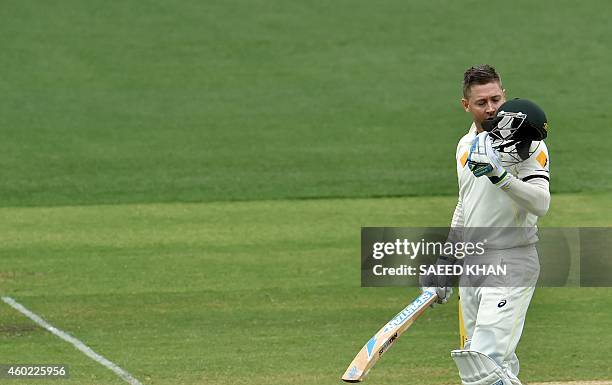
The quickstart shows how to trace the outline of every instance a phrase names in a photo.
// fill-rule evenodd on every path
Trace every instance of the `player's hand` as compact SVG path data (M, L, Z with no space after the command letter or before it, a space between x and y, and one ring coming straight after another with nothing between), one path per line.
M500 187L509 182L510 176L501 164L498 153L492 146L492 142L488 132L482 132L477 135L471 144L470 151L467 162L470 169L476 177L487 176L492 183Z
M436 304L443 304L447 303L449 299L453 292L453 291L452 287L421 287L422 293L426 290L434 290L437 296L437 300L430 305L432 308L436 306Z
M452 286L453 277L442 275L432 275L424 275L420 276L420 283L422 291L429 289L435 290L438 298L436 303L441 304L446 304L453 291ZM436 261L436 265L454 265L458 261L454 258L441 257Z

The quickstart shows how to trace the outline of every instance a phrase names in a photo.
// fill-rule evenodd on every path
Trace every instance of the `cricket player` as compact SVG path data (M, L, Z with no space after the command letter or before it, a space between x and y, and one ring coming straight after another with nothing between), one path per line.
M547 134L547 120L545 114L535 103L522 99L507 100L500 77L494 68L488 65L470 67L464 74L462 106L470 114L473 121L468 133L459 140L456 153L459 194L451 225L455 237L477 228L491 229L486 250L480 258L497 263L506 263L521 271L519 284L507 282L504 277L494 285L459 285L462 312L467 341L462 349L451 352L464 385L519 385L519 363L515 351L523 330L527 310L532 297L539 272L538 256L535 246L538 239L536 224L538 218L546 214L550 204L549 181L549 158L547 148L543 141ZM447 283L434 277L437 281L423 285L436 287L440 303L445 303L452 292ZM445 256L442 263L455 263Z

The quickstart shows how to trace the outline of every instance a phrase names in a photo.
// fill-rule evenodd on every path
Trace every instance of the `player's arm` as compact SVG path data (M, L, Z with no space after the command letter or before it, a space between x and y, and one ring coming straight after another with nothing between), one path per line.
M423 276L420 283L423 291L428 288L434 288L438 297L436 303L446 303L452 294L453 291L450 283L451 279L450 277L440 276ZM451 222L451 227L446 242L454 243L462 240L462 235L464 224L464 219L461 195L459 197L453 215ZM440 256L435 263L438 265L452 265L458 262L454 256Z
M524 209L538 216L546 215L550 203L548 157L546 147L543 142L538 142L538 151L534 151L532 155L520 164L518 178L509 173L501 164L497 152L493 149L487 132L483 132L477 136L472 144L468 161L471 170L476 177L487 176L492 183L506 192L511 199Z
M549 190L549 160L547 148L545 142L533 142L532 147L531 156L518 165L518 170L517 177L512 176L507 184L501 188L508 194L508 196L521 207L539 217L544 216L547 212L549 208L551 198Z
M464 227L464 218L462 202L461 193L459 193L458 200L452 217L451 224L451 231L454 229L460 229ZM461 142L457 147L455 158L456 158L457 168L457 177L460 185L460 179L464 164L463 164L460 153L463 151L462 149ZM451 233L448 237L454 237Z
M508 195L515 202L521 207L539 217L543 216L547 213L550 203L549 180L540 177L526 181L511 176L509 182L502 188Z
M464 226L464 220L462 202L461 197L459 197L453 215L451 222L451 227L454 228L460 228Z

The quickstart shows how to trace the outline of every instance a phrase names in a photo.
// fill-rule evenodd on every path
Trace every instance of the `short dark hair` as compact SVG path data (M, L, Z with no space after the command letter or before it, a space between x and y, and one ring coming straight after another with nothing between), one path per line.
M481 65L476 65L469 68L464 72L463 89L463 95L466 99L469 95L469 92L471 87L476 84L480 85L487 84L493 82L498 82L501 86L501 79L499 75L493 66L486 64L479 64Z

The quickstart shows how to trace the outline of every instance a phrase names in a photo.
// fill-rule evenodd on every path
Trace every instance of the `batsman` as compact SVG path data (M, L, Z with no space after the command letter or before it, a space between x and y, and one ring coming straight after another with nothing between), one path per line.
M477 65L464 72L462 107L470 114L473 121L468 133L459 140L456 153L456 161L459 190L458 200L451 222L452 234L456 237L476 228L499 229L491 232L493 238L488 240L488 247L482 258L497 262L504 261L514 266L520 266L522 285L476 285L459 285L460 308L466 340L462 349L452 351L451 356L458 368L463 385L521 385L519 378L519 362L515 350L521 337L527 312L539 273L539 262L535 245L538 239L536 225L538 218L546 214L549 207L550 158L544 140L547 135L547 118L542 109L533 102L523 99L507 100L499 73L490 65ZM439 303L445 303L453 291L442 278L433 276L423 286L436 288ZM457 263L450 257L441 257L437 263ZM513 231L503 231L507 228L521 228L520 237Z

